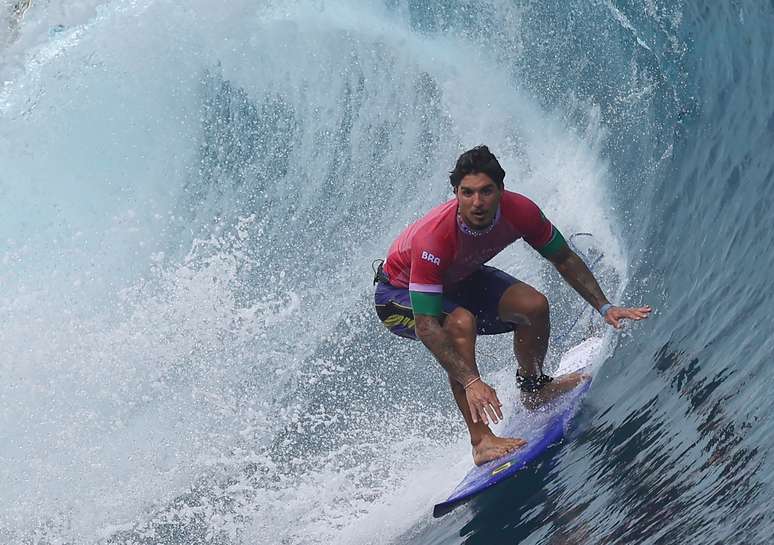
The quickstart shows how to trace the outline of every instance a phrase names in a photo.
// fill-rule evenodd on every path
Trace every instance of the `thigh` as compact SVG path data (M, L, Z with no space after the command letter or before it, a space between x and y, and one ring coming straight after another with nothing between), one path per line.
M520 282L508 288L501 298L499 306L499 314L507 320L520 323L533 317L540 316L549 311L547 298L540 292L531 286L523 282Z
M447 295L450 299L467 309L476 316L478 333L484 335L498 334L513 331L516 326L512 323L503 321L500 317L499 308L500 300L508 289L515 285L527 285L514 277L494 267L484 266L481 269L463 281Z

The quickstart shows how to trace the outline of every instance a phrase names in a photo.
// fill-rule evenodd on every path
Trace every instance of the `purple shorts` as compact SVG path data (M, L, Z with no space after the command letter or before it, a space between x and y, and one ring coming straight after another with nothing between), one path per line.
M483 266L480 270L474 273L443 294L443 313L441 319L460 306L468 310L476 317L478 334L487 335L506 333L515 329L514 324L500 320L498 310L499 302L504 292L519 280L493 267ZM377 314L384 325L394 334L411 339L417 339L414 327L415 323L408 289L395 287L385 282L378 282L375 294L375 305Z

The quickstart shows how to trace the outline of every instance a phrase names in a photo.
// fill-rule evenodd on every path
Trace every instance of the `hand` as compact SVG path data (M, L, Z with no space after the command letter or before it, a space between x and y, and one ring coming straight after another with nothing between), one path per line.
M499 400L494 389L480 379L469 386L466 390L466 396L472 419L474 423L481 421L488 426L490 418L494 424L503 419L501 408L502 404Z
M647 318L653 309L647 305L642 307L634 308L619 307L613 306L606 312L604 318L607 323L619 330L622 326L619 320L628 319L638 321Z

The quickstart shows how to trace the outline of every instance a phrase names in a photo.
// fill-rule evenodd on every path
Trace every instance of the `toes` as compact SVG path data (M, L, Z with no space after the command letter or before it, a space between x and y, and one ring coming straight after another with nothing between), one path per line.
M488 460L493 460L501 457L507 454L509 450L505 449L501 449L497 448L499 449L493 449L492 451L488 452L485 458Z

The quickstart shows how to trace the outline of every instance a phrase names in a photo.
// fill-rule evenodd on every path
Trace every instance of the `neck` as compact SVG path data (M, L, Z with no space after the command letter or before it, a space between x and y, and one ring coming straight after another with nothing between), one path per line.
M495 215L495 216L490 224L482 228L474 228L468 224L459 212L457 214L457 222L460 229L465 234L476 237L485 235L492 231L492 230L499 220L500 214L499 205Z

